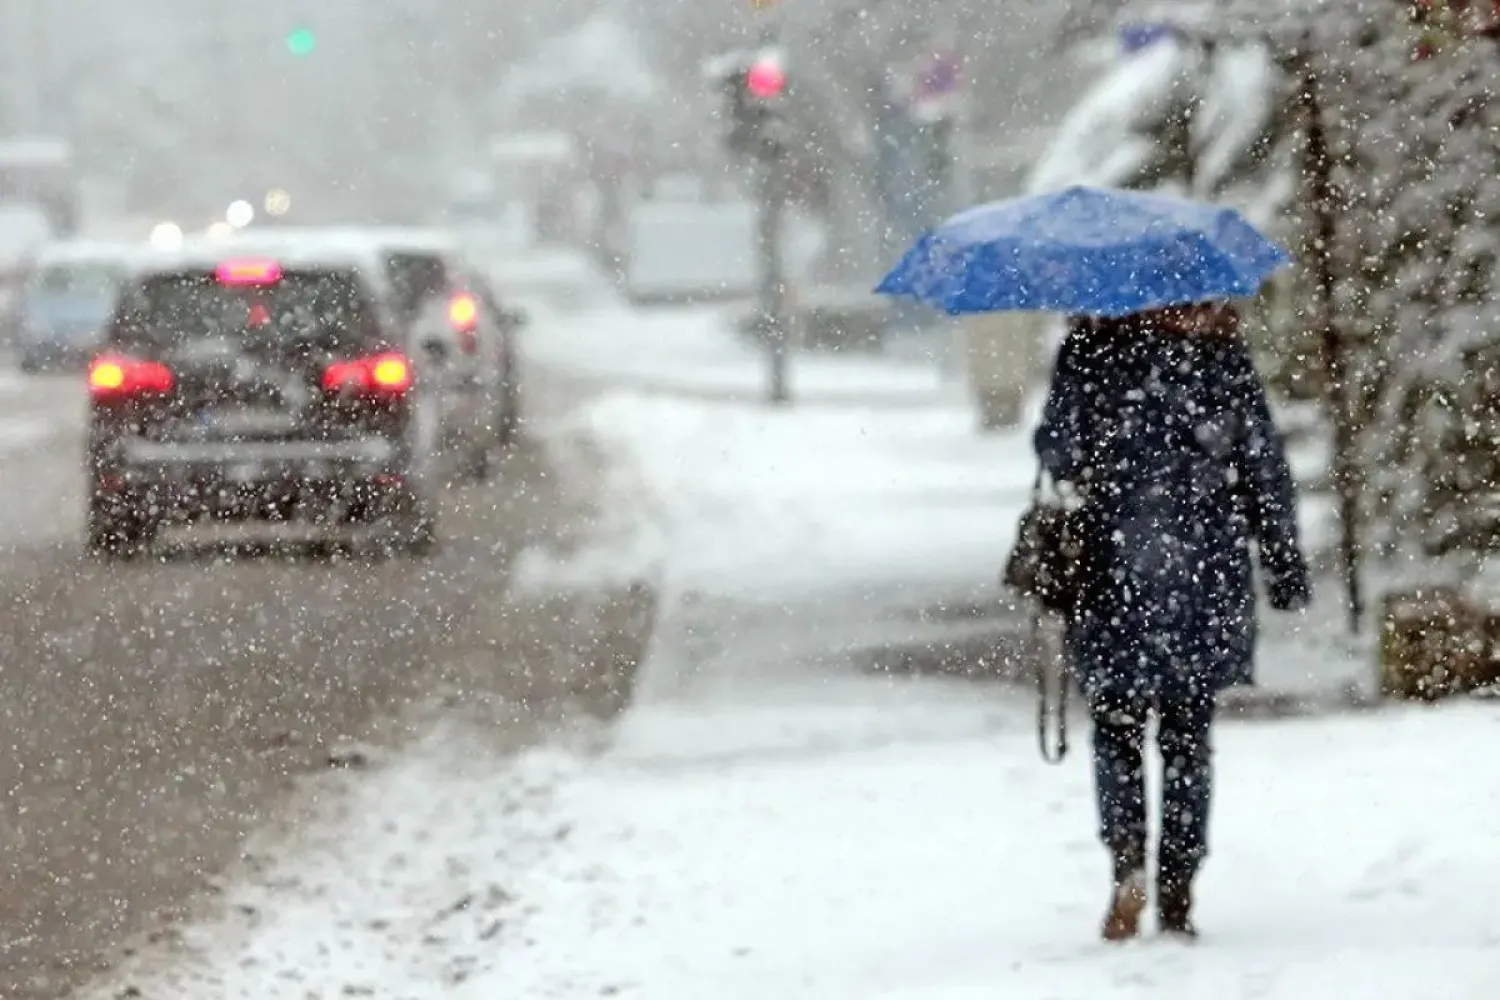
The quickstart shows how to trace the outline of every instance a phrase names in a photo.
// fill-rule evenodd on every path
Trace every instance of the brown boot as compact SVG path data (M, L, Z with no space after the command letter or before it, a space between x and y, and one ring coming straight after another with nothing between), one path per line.
M1147 904L1146 873L1142 867L1124 873L1115 879L1109 908L1104 919L1101 933L1104 940L1114 942L1129 940L1138 936L1141 916Z

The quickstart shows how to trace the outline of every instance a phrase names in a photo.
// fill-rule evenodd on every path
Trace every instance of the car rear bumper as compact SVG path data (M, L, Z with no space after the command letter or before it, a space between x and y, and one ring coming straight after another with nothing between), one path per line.
M96 510L110 516L146 517L155 522L191 522L208 519L234 521L331 521L362 520L376 515L404 510L411 498L403 480L391 475L356 481L270 480L251 483L122 483L106 480L95 488L93 503Z
M95 503L109 509L147 513L156 520L193 520L199 518L300 520L325 518L344 512L359 513L397 503L409 486L399 466L399 449L389 440L372 438L346 442L311 442L163 443L134 439L120 442L107 461L97 462L94 489Z
M265 471L268 477L276 475L308 474L306 470L343 470L367 468L373 471L386 465L397 456L397 445L387 437L369 437L345 441L241 441L227 442L193 441L160 442L139 438L126 438L119 443L117 453L120 464L131 469L160 471L165 477L174 478L186 472L254 467ZM313 471L314 478L326 475L326 471Z

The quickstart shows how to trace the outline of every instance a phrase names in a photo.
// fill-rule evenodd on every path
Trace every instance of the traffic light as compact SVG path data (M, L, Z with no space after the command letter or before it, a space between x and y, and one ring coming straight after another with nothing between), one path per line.
M776 155L784 144L784 114L788 83L788 77L783 56L779 50L764 49L734 58L721 78L728 98L730 126L727 145L735 152L768 157Z
M785 70L779 58L772 54L762 54L745 70L745 85L752 97L764 101L774 100L782 95L786 82Z
M293 56L304 57L310 55L316 48L316 35L310 28L303 26L294 29L286 37L286 47Z

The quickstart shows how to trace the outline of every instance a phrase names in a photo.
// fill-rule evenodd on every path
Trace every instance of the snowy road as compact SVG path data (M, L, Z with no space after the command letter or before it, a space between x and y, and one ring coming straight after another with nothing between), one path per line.
M216 902L81 994L87 1000L133 995L154 1000L362 996L385 1000L630 997L952 998L989 996L1302 998L1334 992L1351 998L1492 997L1500 985L1500 886L1487 847L1500 799L1488 783L1463 777L1500 732L1492 709L1476 707L1230 724L1223 728L1215 858L1203 882L1202 947L1104 949L1094 942L1107 872L1093 835L1084 752L1056 770L1037 762L1028 700L1008 687L869 671L883 649L940 649L1006 623L993 582L1031 472L1020 438L979 439L955 395L925 369L831 359L802 363L800 404L775 414L748 402L756 363L701 311L601 311L538 318L532 365L580 374L602 388L561 425L598 442L629 474L612 479L599 505L608 536L524 555L514 572L522 590L645 577L657 583L659 611L633 703L608 733L570 733L521 756L455 720L380 767L303 784L297 811L257 832ZM1310 625L1284 621L1269 629L1263 673L1292 693L1345 684L1362 668Z

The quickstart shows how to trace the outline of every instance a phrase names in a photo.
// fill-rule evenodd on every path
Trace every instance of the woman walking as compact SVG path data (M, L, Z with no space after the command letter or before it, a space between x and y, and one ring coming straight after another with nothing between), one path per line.
M1102 932L1107 941L1135 937L1147 900L1147 816L1144 762L1147 718L1154 712L1163 772L1155 899L1162 932L1192 937L1193 883L1206 856L1211 787L1211 731L1217 695L1227 687L1251 683L1257 616L1251 549L1257 550L1273 609L1302 610L1309 600L1308 573L1297 535L1294 486L1279 433L1231 306L1172 308L1124 319L1077 323L1060 350L1035 448L1041 465L1060 488L1081 497L1086 550L1080 600L1067 622L1066 641L1071 664L1090 710L1100 835L1113 860L1113 885Z

